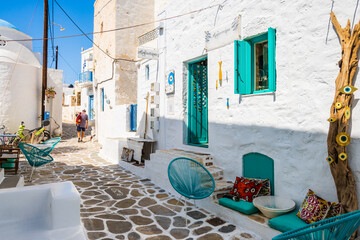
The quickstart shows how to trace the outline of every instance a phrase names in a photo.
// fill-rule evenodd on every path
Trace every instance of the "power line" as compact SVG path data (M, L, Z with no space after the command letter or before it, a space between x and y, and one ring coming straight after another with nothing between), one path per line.
M59 55L70 68L76 75L77 77L78 73L71 65L60 53L59 51L58 53Z
M95 43L93 41L89 36L85 34L85 33L75 22L67 13L60 5L56 0L55 1L55 2L58 6L71 21L80 31L81 32L82 32L87 39L92 42L93 45L95 46L106 55L110 58L114 60L116 59L114 58L108 54L108 53L103 50Z
M206 10L214 7L221 6L223 5L221 4L217 4L211 6L196 10L192 11L182 14L157 20L151 22L143 23L135 25L118 28L107 30L105 30L101 32L95 32L79 34L64 36L54 37L54 39L60 39L69 38L78 37L86 35L86 36L116 31L124 30L138 27L156 23L173 19L188 15ZM44 39L42 38L37 38L35 39L19 39L7 40L8 42L15 41L19 41L17 42L24 41L39 41ZM52 38L47 38L50 39Z

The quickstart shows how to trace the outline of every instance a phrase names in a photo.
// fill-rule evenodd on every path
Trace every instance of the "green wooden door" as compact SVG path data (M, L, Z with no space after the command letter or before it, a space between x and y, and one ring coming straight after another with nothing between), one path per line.
M195 62L189 64L189 87L188 126L188 144L208 144L208 111L207 100L208 94L207 83L207 58L199 61Z

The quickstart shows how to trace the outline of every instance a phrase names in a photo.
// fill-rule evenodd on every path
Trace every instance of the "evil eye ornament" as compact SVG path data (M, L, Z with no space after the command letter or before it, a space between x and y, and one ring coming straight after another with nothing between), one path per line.
M331 117L327 120L331 123L335 122L338 120L334 117Z
M345 109L345 117L346 119L350 119L351 113L350 109L351 108L347 107Z
M353 86L349 85L347 85L339 89L339 91L345 94L351 94L357 90L357 88Z
M349 134L346 133L346 132L343 132L339 133L336 137L336 141L338 144L338 145L342 146L346 146L350 143L351 139L349 135Z
M341 153L338 155L339 159L343 161L347 159L347 154L345 153Z
M326 159L329 164L333 163L334 161L334 159L330 156L329 155Z
M337 109L341 109L343 106L344 105L340 102L336 102L335 105L336 110Z

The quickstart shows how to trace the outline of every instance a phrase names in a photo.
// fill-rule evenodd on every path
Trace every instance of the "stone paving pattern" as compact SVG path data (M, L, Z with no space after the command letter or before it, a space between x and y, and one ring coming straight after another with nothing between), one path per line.
M188 205L186 214L184 203L179 201L173 196L156 186L148 179L143 179L120 167L104 160L98 156L100 144L89 141L89 135L85 136L86 141L82 143L77 142L74 124L63 124L64 133L61 141L52 152L55 161L46 166L38 168L34 174L32 183L28 183L31 167L26 167L27 162L21 160L21 174L25 176L26 185L44 184L65 181L72 181L81 195L81 219L89 239L99 239L103 240L114 239L123 239L136 240L140 239L153 240L182 239L214 240L221 239L255 239L254 235L243 230L193 205ZM188 222L186 225L186 217Z

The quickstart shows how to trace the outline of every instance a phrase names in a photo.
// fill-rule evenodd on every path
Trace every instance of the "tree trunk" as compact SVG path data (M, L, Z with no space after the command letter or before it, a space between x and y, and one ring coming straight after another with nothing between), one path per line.
M343 93L338 90L345 86L353 86L353 78L357 69L358 63L358 56L357 56L360 44L359 37L360 31L359 26L360 22L356 25L351 33L350 20L348 20L346 27L342 29L334 13L330 12L332 24L333 24L341 43L342 57L339 63L340 71L335 82L335 97L330 109L330 117L334 119L334 121L330 121L330 124L327 141L328 151L329 156L328 161L333 160L330 164L331 171L336 187L338 199L341 203L343 208L343 213L351 212L357 210L358 207L355 182L353 173L349 165L349 157L343 160L339 158L339 154L346 153L346 145L342 144L340 145L336 139L339 133L347 133L350 118L345 116L345 112L348 106L350 110L353 97L353 93ZM342 103L342 108L336 107L336 103Z

